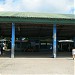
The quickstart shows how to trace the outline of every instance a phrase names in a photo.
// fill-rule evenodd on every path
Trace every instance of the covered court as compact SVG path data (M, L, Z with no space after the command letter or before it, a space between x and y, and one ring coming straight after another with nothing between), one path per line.
M60 55L61 57L60 53L62 52L67 54L64 55L70 55L71 57L71 53L72 49L75 45L75 17L74 17L75 15L71 14L57 14L41 13L36 13L20 12L0 12L0 39L6 39L6 41L9 51L5 52L6 53L12 57L10 58L14 58L18 53L22 55L23 52L23 55L33 52L34 56L37 52L38 54L44 52L44 53L48 53L48 55L51 54L49 55L55 58Z

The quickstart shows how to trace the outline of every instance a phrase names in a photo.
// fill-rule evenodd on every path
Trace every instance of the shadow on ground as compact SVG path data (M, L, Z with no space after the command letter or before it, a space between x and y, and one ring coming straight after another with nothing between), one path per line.
M15 58L53 58L53 56L52 52L15 52ZM57 58L72 58L72 56L71 52L57 52ZM3 55L0 56L0 58L10 58L11 56L10 52L9 51L5 51L3 54Z

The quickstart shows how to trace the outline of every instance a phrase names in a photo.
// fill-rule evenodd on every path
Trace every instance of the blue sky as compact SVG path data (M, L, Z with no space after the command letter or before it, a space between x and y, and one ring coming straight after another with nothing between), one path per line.
M75 3L74 5L75 1L75 0L0 0L0 11L6 11L19 12L35 12L48 13L57 13L70 14L74 14L75 8Z

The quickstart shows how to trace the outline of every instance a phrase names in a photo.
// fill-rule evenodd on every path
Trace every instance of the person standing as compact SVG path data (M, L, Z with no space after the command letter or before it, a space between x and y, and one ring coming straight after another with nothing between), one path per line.
M1 54L0 55L3 55L3 43L1 43L0 46L0 52Z
M1 54L1 42L0 44L0 56Z
M75 57L75 46L72 50L72 51L73 61Z

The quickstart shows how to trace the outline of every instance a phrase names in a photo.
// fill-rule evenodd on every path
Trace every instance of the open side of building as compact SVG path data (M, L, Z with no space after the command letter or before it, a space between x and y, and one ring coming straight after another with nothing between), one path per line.
M72 49L75 45L75 15L71 14L51 14L47 13L49 14L43 13L34 13L18 12L0 12L0 32L1 38L6 38L4 37L10 38L11 47L10 48L11 54L11 58L14 58L15 51L18 50L19 52L19 50L27 52L25 51L38 51L43 49L44 52L45 50L45 48L47 52L52 51L53 57L56 58L57 51L71 51Z

